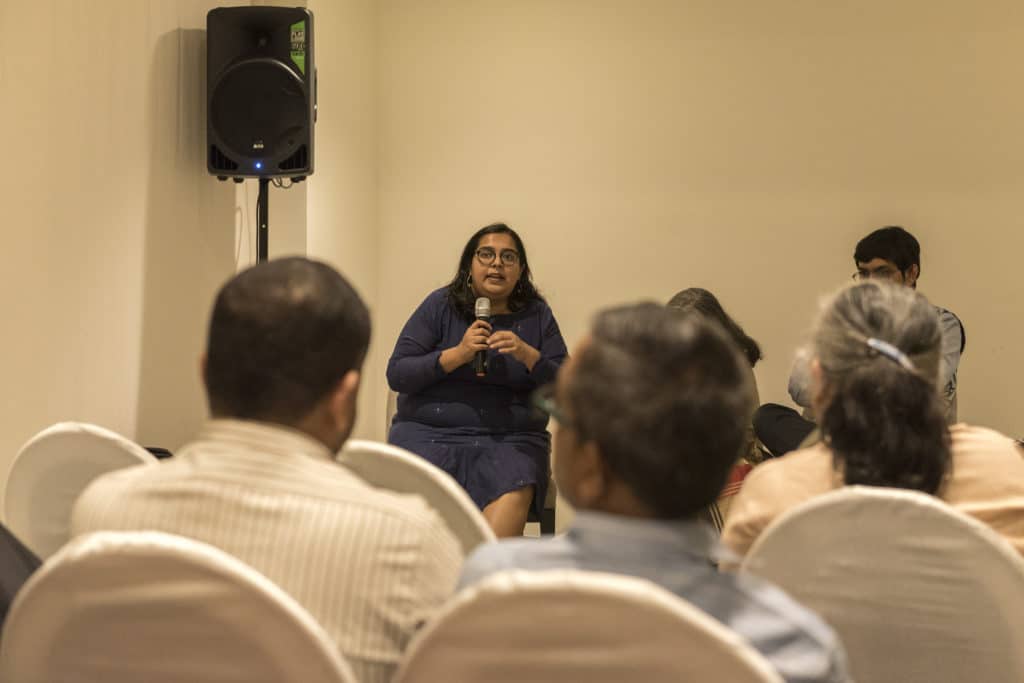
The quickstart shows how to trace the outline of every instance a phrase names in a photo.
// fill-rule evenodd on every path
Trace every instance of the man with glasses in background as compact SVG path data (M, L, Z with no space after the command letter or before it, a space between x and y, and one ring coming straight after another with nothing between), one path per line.
M789 393L794 402L804 410L802 416L789 407L776 404L766 404L757 411L754 422L755 434L774 455L778 456L795 449L815 434L815 417L811 411L811 393L810 360L802 349L797 355L789 381ZM917 239L902 227L888 226L874 231L859 241L854 252L855 271L852 277L856 280L880 278L915 289L921 273L920 256L920 245ZM957 421L957 371L966 341L964 329L958 317L947 309L936 306L942 332L942 355L937 386L947 407L946 412L947 421L952 424Z
M771 585L752 576L718 572L715 566L716 534L698 515L716 498L747 441L746 430L754 403L748 364L716 323L649 303L606 310L598 315L590 332L560 369L555 385L538 391L533 403L556 420L554 471L559 490L578 512L568 533L548 540L518 539L480 546L466 561L459 585L465 587L503 569L537 570L567 568L616 573L647 579L684 598L748 640L789 683L829 683L848 680L842 648L832 630L808 610Z

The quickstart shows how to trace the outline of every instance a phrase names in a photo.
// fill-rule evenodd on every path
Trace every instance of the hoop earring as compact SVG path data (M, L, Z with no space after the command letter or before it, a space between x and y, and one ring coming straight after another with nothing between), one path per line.
M472 292L472 279L471 274L467 274L466 283L466 287L469 292Z

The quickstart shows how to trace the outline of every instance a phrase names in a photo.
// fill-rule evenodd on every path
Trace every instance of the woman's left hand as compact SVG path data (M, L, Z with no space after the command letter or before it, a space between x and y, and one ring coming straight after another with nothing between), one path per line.
M531 370L540 358L540 352L525 342L513 332L506 330L495 332L489 337L488 344L491 349L503 354L510 355Z

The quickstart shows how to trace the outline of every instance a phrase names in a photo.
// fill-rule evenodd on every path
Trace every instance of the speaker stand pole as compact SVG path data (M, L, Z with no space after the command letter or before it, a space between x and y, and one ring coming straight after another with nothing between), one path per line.
M269 179L261 177L258 180L259 185L257 203L257 262L263 262L268 260L268 241L269 237L268 216L268 205Z

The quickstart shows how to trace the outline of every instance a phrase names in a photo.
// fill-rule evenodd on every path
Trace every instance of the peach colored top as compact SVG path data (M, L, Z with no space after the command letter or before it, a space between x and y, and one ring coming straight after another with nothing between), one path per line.
M1005 538L1024 556L1024 454L1009 437L989 429L959 424L952 427L952 473L938 493L939 497L950 505L988 525ZM746 478L739 493L731 505L721 539L730 550L742 556L747 553L756 538L774 519L789 509L815 496L843 486L841 474L833 469L831 451L822 443L818 443L756 466Z

